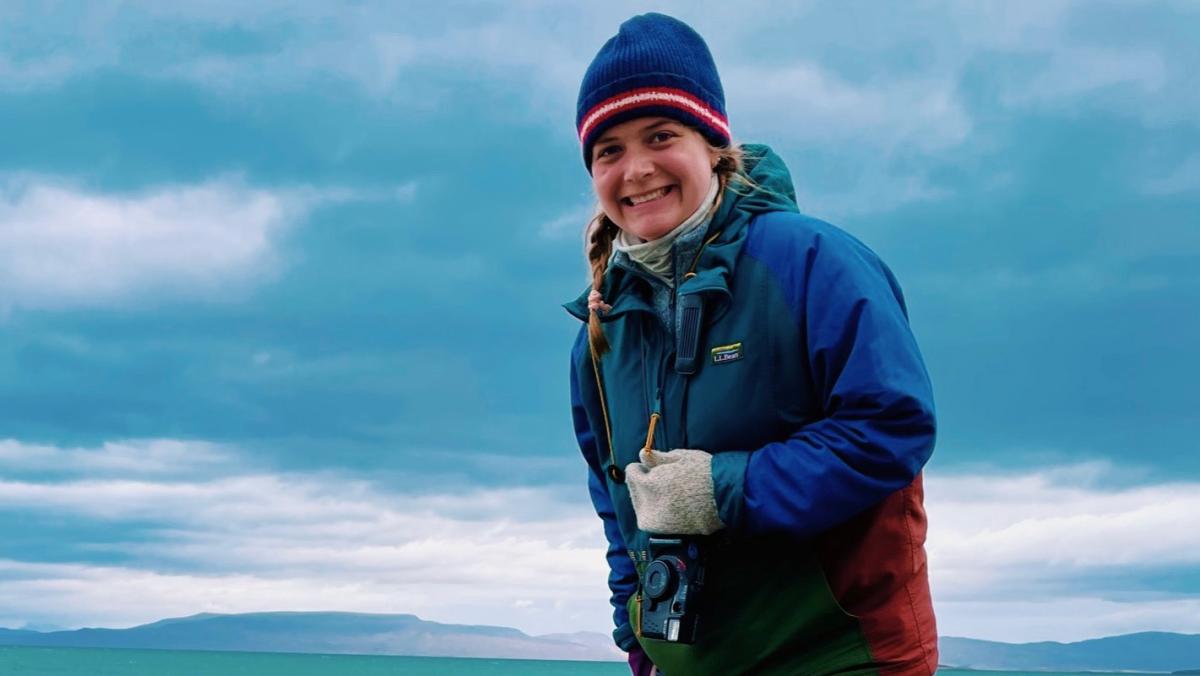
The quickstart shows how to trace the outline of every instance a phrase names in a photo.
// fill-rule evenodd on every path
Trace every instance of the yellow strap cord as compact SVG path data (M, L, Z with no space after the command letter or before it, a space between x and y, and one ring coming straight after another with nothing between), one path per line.
M616 461L611 438L611 428L607 411L606 401L606 397L598 364L597 358L594 350L590 350L593 368L598 389L599 395L606 431L606 439L609 447L610 459L613 467L616 467Z
M660 417L660 413L654 412L650 417L646 439L643 448L644 451L650 451L653 447L655 429Z
M685 280L690 278L696 276L695 269L705 248L719 237L722 231L717 231L705 241L700 250L696 255L688 271L684 276Z

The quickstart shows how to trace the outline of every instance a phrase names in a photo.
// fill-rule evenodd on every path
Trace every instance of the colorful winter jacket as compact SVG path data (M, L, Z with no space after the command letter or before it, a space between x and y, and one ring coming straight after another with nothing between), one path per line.
M602 293L613 308L601 317L611 350L594 363L587 342L587 292L565 307L584 323L572 353L571 383L574 426L588 468L590 494L607 536L616 643L628 651L637 639L666 676L757 674L932 674L937 664L936 634L924 553L926 527L920 470L932 452L935 430L931 385L908 323L900 288L890 271L866 246L833 225L797 213L790 175L780 159L764 146L746 146L748 173L758 188L728 188L691 271L677 271L674 313L678 330L669 330L650 305L651 280L628 267L610 266ZM713 453L713 478L724 543L710 552L698 640L690 646L638 637L638 576L648 560L648 534L639 530L621 470L636 460L654 410L661 414L652 445L657 449L694 448ZM700 304L699 359L689 365L676 354L694 351L689 323Z

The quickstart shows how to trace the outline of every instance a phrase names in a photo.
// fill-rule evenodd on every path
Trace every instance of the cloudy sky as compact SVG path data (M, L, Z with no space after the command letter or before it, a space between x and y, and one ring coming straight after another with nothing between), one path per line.
M593 53L625 17L652 7L684 18L707 38L722 72L735 136L772 145L791 166L803 210L841 225L876 249L900 277L935 386L940 420L939 445L927 470L932 581L942 634L1015 641L1066 640L1150 629L1200 633L1200 355L1200 6L1194 3L996 2L992 3L740 3L357 3L347 6L264 2L3 4L0 8L0 523L0 627L124 626L199 612L326 610L415 613L430 620L511 625L530 632L609 629L601 533L586 496L583 464L571 435L567 397L568 350L578 324L558 307L585 285L579 230L592 202L572 125L578 82Z

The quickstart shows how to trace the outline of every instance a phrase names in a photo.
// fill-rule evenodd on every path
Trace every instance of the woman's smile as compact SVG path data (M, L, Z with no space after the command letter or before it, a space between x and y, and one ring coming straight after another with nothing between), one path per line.
M634 207L656 201L668 195L672 190L674 186L665 186L642 194L625 197L623 200L627 206Z

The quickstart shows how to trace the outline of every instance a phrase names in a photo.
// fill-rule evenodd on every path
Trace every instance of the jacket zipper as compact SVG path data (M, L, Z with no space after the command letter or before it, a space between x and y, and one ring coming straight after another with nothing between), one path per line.
M661 347L659 352L666 353L660 360L656 395L653 408L650 413L647 428L647 435L644 447L647 451L653 447L658 424L662 419L664 387L671 362L675 355L674 342L677 338L676 333L681 327L664 326L664 334L671 339L671 345ZM721 231L718 231L704 241L682 279L686 280L696 276L695 269L704 250L721 235ZM683 387L683 400L680 412L680 421L681 431L686 445L686 408L687 390L691 379L685 377ZM669 320L672 324L676 323L676 310L679 283L672 285L669 310ZM644 396L648 395L648 378L646 345L643 339L642 344L642 356L644 391ZM663 451L672 451L665 425L662 433Z
M660 364L658 376L659 380L654 396L654 408L650 410L650 418L647 424L646 445L647 450L654 448L654 439L656 427L662 419L662 389L666 383L666 370L664 366L670 361L670 356ZM662 446L657 450L671 450L671 443L667 436L666 424L662 428ZM643 360L643 364L647 362Z
M678 289L682 282L689 280L697 276L695 270L703 253L710 244L720 237L722 230L718 230L705 240L695 255L689 268L684 274L682 279L672 288L671 321L676 322L676 312ZM679 424L681 436L681 448L688 448L687 419L687 405L688 393L691 381L691 376L684 376L683 380L679 413ZM674 357L677 350L672 350L667 362L669 365L671 357ZM683 329L679 326L675 326L675 333ZM660 406L662 387L660 384ZM703 330L702 326L696 330ZM679 336L673 336L677 340Z

